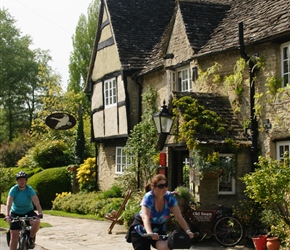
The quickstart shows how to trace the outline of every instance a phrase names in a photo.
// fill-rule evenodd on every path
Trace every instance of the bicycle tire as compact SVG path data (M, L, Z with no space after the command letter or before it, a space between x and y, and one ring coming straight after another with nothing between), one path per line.
M28 242L26 237L21 237L19 240L19 246L18 250L28 250Z
M215 238L220 245L227 247L232 247L236 245L243 239L244 235L244 229L241 223L236 217L230 216L224 216L220 218L219 218L215 224L214 229L214 234Z

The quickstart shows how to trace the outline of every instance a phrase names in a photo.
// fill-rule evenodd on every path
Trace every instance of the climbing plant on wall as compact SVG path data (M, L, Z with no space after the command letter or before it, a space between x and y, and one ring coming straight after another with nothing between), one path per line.
M177 119L178 127L175 123L175 133L178 141L185 141L190 152L191 150L194 161L194 166L198 168L202 172L217 171L221 170L225 173L231 172L234 173L235 167L235 162L230 159L220 157L218 151L215 151L214 147L207 144L200 144L198 140L198 135L206 134L207 135L217 135L226 136L226 129L220 116L215 112L207 109L198 103L198 100L190 96L184 96L179 99L173 99L173 113L176 117L180 117ZM238 145L229 139L225 139L224 144L230 147L232 152L238 148Z
M117 185L122 187L123 191L130 189L136 190L137 189L145 186L150 178L156 173L156 159L159 159L158 156L159 151L156 149L157 141L157 131L152 118L153 113L157 112L155 105L157 96L157 92L154 88L149 87L147 91L142 95L142 103L143 113L142 117L141 122L134 126L126 143L125 150L126 153L134 157L134 163L126 168L124 172L117 180Z

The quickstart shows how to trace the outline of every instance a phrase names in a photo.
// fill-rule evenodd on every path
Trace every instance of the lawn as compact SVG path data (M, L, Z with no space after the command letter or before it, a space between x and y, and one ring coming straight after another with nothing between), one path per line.
M45 214L53 215L56 216L69 217L85 219L96 219L96 216L94 215L84 215L73 213L69 213L61 211L51 210L44 210L43 213L45 218ZM0 218L0 228L4 228L5 229L9 227L9 224L3 219L5 218ZM47 227L51 227L51 225L50 224L45 222L41 222L40 227L41 225L41 228Z

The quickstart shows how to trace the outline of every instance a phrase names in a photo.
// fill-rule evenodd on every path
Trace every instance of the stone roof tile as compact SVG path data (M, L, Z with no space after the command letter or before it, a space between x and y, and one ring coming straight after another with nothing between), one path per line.
M155 45L158 44L163 33L170 21L175 4L174 0L127 0L106 0L106 1L110 15L113 31L116 41L122 65L128 66L136 69L144 67L146 63L146 59L150 56Z
M244 0L233 0L230 8L228 11L226 16L207 42L202 48L197 55L199 56L228 49L236 48L239 44L238 35L238 24L243 21L244 25L244 34L245 44L251 44L275 37L284 33L290 34L290 1L288 0Z

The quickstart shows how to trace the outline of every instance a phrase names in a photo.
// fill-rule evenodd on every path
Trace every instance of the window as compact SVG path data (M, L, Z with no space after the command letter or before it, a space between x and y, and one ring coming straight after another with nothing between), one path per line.
M116 174L120 174L123 173L124 169L128 166L132 165L133 163L133 157L132 155L128 155L124 152L124 148L122 147L116 147L116 171L115 169Z
M191 69L187 68L180 71L178 71L178 89L182 92L188 92L192 90L191 78L190 74L190 70Z
M117 100L116 93L117 92L116 87L116 79L114 78L107 80L104 83L104 90L105 106L109 106L115 104L116 104Z
M192 91L192 82L191 78L190 69L188 68L183 68L185 69L180 69L177 71L173 71L171 70L167 71L168 83L170 87L173 91L177 91L186 92Z
M284 158L284 156L285 152L289 151L290 145L290 141L281 141L276 143L276 156L277 160L283 160Z
M218 179L218 194L224 195L231 194L235 194L236 190L235 189L235 179L233 176L234 173L230 171L226 171L226 173L225 174L221 174ZM235 166L235 162L234 155L220 155L221 161L224 166L226 165L230 165L234 164Z
M281 66L282 71L281 73L283 80L282 87L284 87L288 84L286 83L290 83L290 41L289 43L283 44L281 47L281 57L282 61Z

